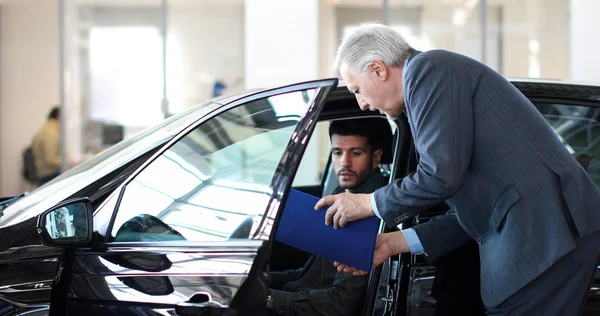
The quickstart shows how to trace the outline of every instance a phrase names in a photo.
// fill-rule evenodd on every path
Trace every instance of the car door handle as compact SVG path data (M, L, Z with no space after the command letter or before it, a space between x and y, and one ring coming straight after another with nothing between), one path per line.
M204 292L197 292L192 295L188 300L178 303L175 308L177 315L185 316L192 315L229 315L229 313L225 312L226 308L222 305L216 302L213 302L210 293Z

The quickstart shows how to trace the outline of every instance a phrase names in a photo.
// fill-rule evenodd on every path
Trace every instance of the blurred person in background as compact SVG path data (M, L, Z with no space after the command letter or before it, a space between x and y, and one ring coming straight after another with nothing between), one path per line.
M47 121L44 125L37 133L33 141L32 148L35 165L35 169L37 174L38 184L42 185L48 182L60 174L60 168L62 159L61 154L60 116L60 106L56 106L51 109Z

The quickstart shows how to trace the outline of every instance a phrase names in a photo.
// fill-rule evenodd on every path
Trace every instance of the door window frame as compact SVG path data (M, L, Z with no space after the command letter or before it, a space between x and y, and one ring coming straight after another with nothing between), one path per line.
M276 227L275 223L279 220L280 210L284 204L283 198L290 189L293 179L316 125L318 116L322 110L329 93L337 87L338 78L325 79L305 82L262 91L234 100L227 104L212 103L216 106L203 116L185 128L170 140L151 157L147 160L125 180L115 192L117 201L113 203L105 203L116 197L111 195L102 206L108 206L111 213L108 225L102 225L105 231L97 231L100 237L98 241L102 246L119 247L150 245L160 246L188 244L212 244L226 242L234 242L239 244L241 240L216 242L191 241L177 242L118 242L110 241L110 237L119 207L128 184L132 182L146 167L152 163L165 152L199 126L209 120L231 109L256 100L293 92L311 89L316 89L315 95L309 104L307 111L298 123L276 169L274 177L271 183L272 193L262 219L259 224L257 232L253 238L244 241L254 244L253 240L269 240L274 233L272 230ZM94 216L102 212L103 207L98 209Z

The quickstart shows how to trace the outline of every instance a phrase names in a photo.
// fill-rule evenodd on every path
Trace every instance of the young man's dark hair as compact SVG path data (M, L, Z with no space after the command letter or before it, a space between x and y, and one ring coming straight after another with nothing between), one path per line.
M49 113L48 118L49 119L58 119L60 116L60 107L58 106L54 106Z
M330 140L333 134L344 136L359 135L367 138L372 153L378 149L386 150L392 142L392 135L390 125L386 118L371 117L368 118L336 120L331 122L329 128L329 132Z

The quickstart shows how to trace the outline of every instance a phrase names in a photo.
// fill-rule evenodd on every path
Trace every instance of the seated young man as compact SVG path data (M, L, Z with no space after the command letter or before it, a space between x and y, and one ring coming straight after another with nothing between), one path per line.
M348 273L338 272L334 266L333 261L313 254L302 268L298 269L271 273L269 295L267 299L267 308L277 315L357 315L362 304L369 276L354 276ZM333 194L342 193L345 189L355 193L370 193L383 186L388 182L381 173L379 165L383 152L383 148L388 148L390 144L383 143L391 141L391 129L387 121L378 118L333 121L330 125L329 130L331 145L332 164L339 183Z

